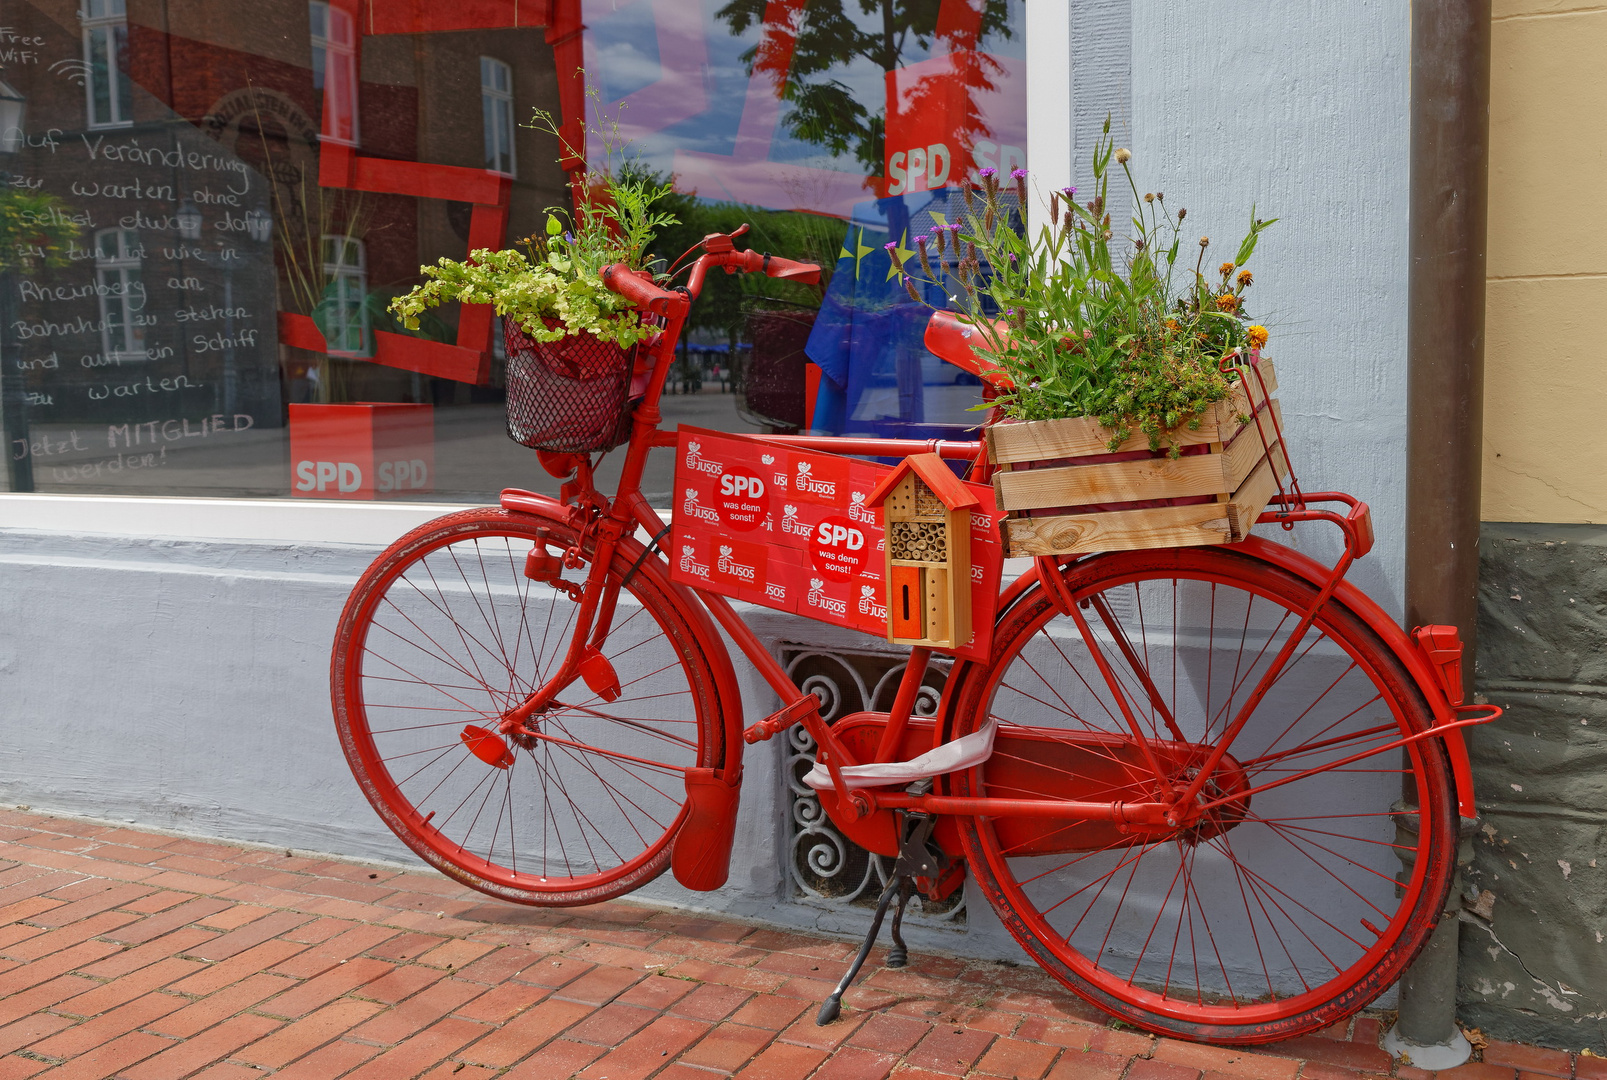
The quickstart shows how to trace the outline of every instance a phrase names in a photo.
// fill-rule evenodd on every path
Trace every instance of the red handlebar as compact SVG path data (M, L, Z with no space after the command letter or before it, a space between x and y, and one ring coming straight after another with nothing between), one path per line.
M730 241L748 230L745 225L730 234L711 234L703 241L704 253L693 265L685 289L693 299L699 295L707 272L712 267L723 267L729 272L761 272L773 278L811 284L819 283L821 271L819 266L749 250L736 250ZM631 271L624 263L616 263L603 269L600 274L606 286L650 313L667 315L675 306L689 303L687 296L661 289L640 273Z
M954 312L936 311L930 316L924 336L924 343L927 349L937 356L977 376L987 385L1002 390L1014 389L1013 380L1002 370L975 352L975 345L985 344L985 337L971 325L962 322ZM996 336L1001 342L1009 341L1009 327L999 321L994 327Z
M659 288L649 280L632 271L624 263L616 263L601 269L600 274L605 286L650 313L662 315L668 314L674 306L686 304L685 296Z

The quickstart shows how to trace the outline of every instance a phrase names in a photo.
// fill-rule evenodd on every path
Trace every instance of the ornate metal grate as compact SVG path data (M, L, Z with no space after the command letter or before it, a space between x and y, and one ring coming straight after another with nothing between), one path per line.
M813 790L801 781L815 763L815 742L800 724L787 731L785 774L790 802L788 864L796 901L835 907L845 903L871 909L891 873L893 860L864 850L837 831ZM889 711L908 658L899 654L827 651L796 645L782 645L782 660L799 686L821 699L821 715L829 724L856 711ZM936 905L917 895L907 915L917 921L935 925L962 925L966 920L963 887ZM934 662L917 697L915 715L935 715L949 671Z

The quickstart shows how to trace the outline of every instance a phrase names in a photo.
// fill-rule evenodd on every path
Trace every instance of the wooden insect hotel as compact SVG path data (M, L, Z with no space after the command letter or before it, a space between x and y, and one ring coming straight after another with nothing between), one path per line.
M1088 417L1025 422L1007 421L988 426L986 435L998 507L1008 512L1004 527L1007 554L1012 557L1080 554L1145 548L1232 543L1245 537L1289 471L1281 436L1281 410L1270 392L1278 387L1271 361L1261 361L1256 369L1245 368L1229 397L1205 410L1196 429L1181 427L1170 434L1181 450L1178 458L1150 450L1145 435L1137 433L1111 452L1108 432Z
M867 507L880 508L885 532L888 640L896 644L942 648L962 647L972 636L970 601L971 586L970 514L980 502L935 453L907 457L866 498Z

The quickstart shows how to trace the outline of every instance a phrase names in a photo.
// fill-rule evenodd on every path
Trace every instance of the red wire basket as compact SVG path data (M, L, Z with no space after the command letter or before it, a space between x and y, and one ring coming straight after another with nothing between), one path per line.
M609 450L628 441L631 427L629 389L638 345L624 348L584 332L550 342L533 341L512 320L503 321L507 356L506 416L509 437L524 446L556 453L591 453ZM555 320L547 320L549 328L561 325Z

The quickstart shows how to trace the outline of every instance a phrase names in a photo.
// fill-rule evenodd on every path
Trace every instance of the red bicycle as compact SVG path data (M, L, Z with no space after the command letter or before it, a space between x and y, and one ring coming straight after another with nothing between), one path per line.
M726 879L745 746L802 723L820 750L813 779L832 818L855 843L898 860L857 963L821 1012L826 1023L895 902L893 964L903 961L897 922L912 888L944 897L969 875L1025 951L1074 992L1126 1022L1184 1039L1254 1044L1315 1030L1360 1009L1396 981L1426 941L1448 897L1462 816L1475 814L1462 727L1495 718L1496 708L1461 704L1460 645L1450 627L1406 633L1343 576L1372 544L1367 506L1342 493L1280 495L1260 522L1328 522L1343 531L1347 549L1333 568L1257 536L1228 545L1038 558L1000 588L996 556L972 585L978 634L963 648L914 647L891 712L855 714L829 726L721 593L851 623L855 599L885 619L871 586L833 603L820 575L809 580L812 607L787 593L781 530L795 504L739 490L734 518L705 520L707 505L679 498L669 524L638 488L649 452L676 447L679 467L718 476L688 432L661 432L658 404L685 315L712 268L810 280L819 268L736 248L736 234L708 236L684 286L670 291L616 266L604 278L663 328L641 357L636 382L577 357L545 372L541 401L520 401L524 426L545 417L550 431L527 438L563 485L561 499L509 489L496 507L450 513L399 538L360 578L341 616L332 661L333 712L349 764L376 811L413 851L453 879L522 904L579 905L625 894L672 867L683 885L710 890ZM987 477L979 442L725 435L762 461L815 462L850 478L875 466L841 456L970 460L973 480ZM749 728L722 630L773 689L781 706ZM934 650L954 657L935 717L911 715ZM709 528L734 586L702 575L692 535ZM626 445L617 492L596 490L593 453ZM986 486L955 484L976 495L974 551L998 525ZM881 539L879 519L858 502L845 533ZM756 544L773 568L755 577L740 543ZM578 407L602 383L613 406Z

